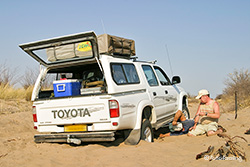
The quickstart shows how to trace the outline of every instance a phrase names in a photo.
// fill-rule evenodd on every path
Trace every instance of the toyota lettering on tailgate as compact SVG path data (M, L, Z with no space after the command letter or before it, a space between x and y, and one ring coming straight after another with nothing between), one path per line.
M58 118L65 119L77 117L82 117L89 116L89 117L91 116L90 113L87 108L83 109L85 108L78 108L76 109L66 109L52 110L51 112L53 113L54 119Z

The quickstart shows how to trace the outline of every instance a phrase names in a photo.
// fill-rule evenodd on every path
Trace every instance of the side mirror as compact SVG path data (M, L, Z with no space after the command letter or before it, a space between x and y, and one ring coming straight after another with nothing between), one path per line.
M173 76L172 80L172 84L177 84L181 82L181 80L179 76Z

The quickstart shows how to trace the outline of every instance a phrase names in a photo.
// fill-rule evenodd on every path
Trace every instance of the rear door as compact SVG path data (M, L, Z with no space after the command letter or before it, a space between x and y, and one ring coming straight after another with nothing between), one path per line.
M164 89L163 89L158 81L155 73L152 67L153 66L147 65L142 65L142 68L144 72L146 78L149 86L149 94L154 104L156 112L157 120L159 120L165 118L167 113L167 108L168 102L166 99L166 93Z
M19 45L24 51L41 64L46 67L52 68L65 67L69 65L78 64L89 63L97 61L99 53L98 52L97 38L95 33L91 31L92 32L86 32L75 34L59 37L44 40L33 42L23 44Z

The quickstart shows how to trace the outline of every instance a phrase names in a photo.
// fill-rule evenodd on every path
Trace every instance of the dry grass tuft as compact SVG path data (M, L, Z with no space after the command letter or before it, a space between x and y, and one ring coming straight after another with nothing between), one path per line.
M222 96L221 98L216 100L220 105L221 111L224 112L234 112L236 108L235 101L235 96L231 96L223 95ZM246 96L239 98L238 96L237 101L237 110L239 110L250 107L250 95Z
M7 100L11 100L20 99L18 100L24 99L28 101L31 99L31 95L32 93L33 87L28 87L27 89L21 88L13 88L15 87L8 85L10 84L0 84L0 99Z
M8 85L10 84L0 84L0 114L14 113L19 112L30 111L31 109L32 104L30 100L33 87L30 87L26 89L22 88L13 88L15 87Z

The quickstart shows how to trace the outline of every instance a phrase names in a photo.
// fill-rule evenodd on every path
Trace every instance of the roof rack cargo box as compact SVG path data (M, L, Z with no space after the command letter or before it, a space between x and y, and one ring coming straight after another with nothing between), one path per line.
M126 56L130 57L135 55L135 41L133 40L124 38L111 35L107 34L97 35L99 51L100 55L101 54L115 55Z
M31 56L41 64L45 66L55 67L63 65L68 65L69 63L76 62L74 63L85 62L96 61L100 54L107 54L113 56L113 55L127 57L125 58L130 58L131 56L135 56L135 41L133 40L115 36L107 34L103 34L98 36L92 31L88 32L85 32L58 37L24 44L21 44L20 47Z
M97 37L99 52L101 54L116 55L129 57L135 55L135 41L133 40L115 36L107 34L101 34L103 35L98 35ZM68 59L76 57L87 57L92 55L92 47L90 42L89 41L85 41L85 42L71 44L69 45L57 46L52 48L48 48L46 53L48 58L48 61L52 62L60 60Z

